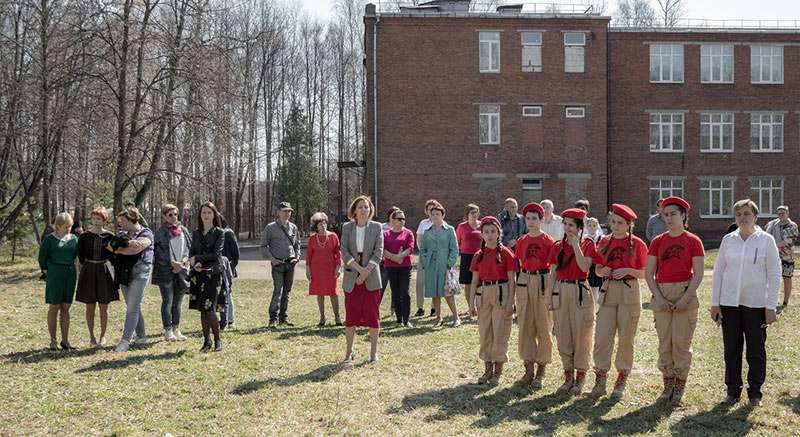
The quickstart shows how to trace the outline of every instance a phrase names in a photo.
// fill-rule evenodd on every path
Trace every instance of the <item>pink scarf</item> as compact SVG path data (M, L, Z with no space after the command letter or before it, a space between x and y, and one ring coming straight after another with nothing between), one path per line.
M170 232L171 237L173 238L181 235L182 231L181 230L180 225L173 225L169 223L165 222L166 227Z

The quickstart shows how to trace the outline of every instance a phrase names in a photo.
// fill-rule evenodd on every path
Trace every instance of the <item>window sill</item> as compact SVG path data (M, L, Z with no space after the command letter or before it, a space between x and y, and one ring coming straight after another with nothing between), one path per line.
M704 149L700 149L701 154L702 153L717 154L723 154L728 153L732 154L734 151L733 149L729 150L720 150Z
M480 71L479 69L479 73L482 74L500 74L500 72L499 70L495 71Z
M701 80L700 84L707 85L733 85L736 83L733 81L703 81Z
M480 143L479 146L498 146L501 144L499 143Z
M701 214L700 217L702 219L730 219L735 217L732 215L705 215Z
M682 149L678 150L668 149L650 149L649 151L652 153L682 153L685 151Z
M648 83L655 84L684 84L684 81L652 81L652 80Z
M751 84L754 85L784 85L784 83L783 81L779 82L752 82L751 80Z
M785 151L783 150L769 150L771 149L764 150L757 150L751 149L750 152L753 153L763 153L767 154L772 153L782 153Z

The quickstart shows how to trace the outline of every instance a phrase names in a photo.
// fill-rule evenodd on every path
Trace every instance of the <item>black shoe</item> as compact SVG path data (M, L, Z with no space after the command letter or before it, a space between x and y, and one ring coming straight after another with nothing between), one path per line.
M337 321L335 324L335 326L339 327L343 326L343 323L341 321Z
M749 406L752 407L761 407L763 406L763 402L761 398L760 397L758 398L750 398L749 401Z
M731 406L739 402L740 398L737 396L728 395L721 403L724 405Z
M279 325L283 325L287 326L292 327L295 325L292 323L287 319L279 322Z
M63 349L62 350L68 351L73 350L77 350L77 348L69 344L67 344L62 341L59 346Z
M205 353L210 351L211 347L211 344L209 340L206 340L200 350L201 353Z
M432 308L430 312L430 317L434 317L436 315L436 311L435 308Z
M214 343L214 350L215 352L219 352L223 349L221 340L216 340Z
M415 312L415 317L420 317L424 316L425 313L423 309L421 308L420 307L416 313Z

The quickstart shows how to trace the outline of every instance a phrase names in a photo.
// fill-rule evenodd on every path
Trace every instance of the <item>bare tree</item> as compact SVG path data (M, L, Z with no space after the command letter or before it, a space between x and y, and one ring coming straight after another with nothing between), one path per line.
M620 0L614 19L616 27L617 26L643 28L652 27L656 21L656 13L648 0Z
M686 3L682 0L656 0L659 6L660 20L666 28L670 28L675 27L682 18L685 18L686 12Z

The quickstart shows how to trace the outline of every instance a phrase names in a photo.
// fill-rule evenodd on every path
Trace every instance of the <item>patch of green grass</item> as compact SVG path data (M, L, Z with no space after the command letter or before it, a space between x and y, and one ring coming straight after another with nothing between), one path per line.
M662 387L656 364L656 336L650 311L643 312L636 341L636 363L626 396L621 400L556 397L553 392L560 383L561 367L556 350L543 390L533 393L515 388L511 383L524 372L516 351L516 326L510 344L511 361L499 388L487 389L471 385L483 370L477 357L478 341L477 325L471 321L458 328L433 329L431 318L415 319L416 329L395 328L388 314L389 298L383 301L383 324L379 364L374 368L367 364L369 344L362 329L356 338L356 366L347 370L340 365L344 352L343 330L332 326L315 328L318 315L315 299L306 295L307 282L298 280L290 300L290 317L297 326L270 331L265 328L271 284L265 281L240 281L235 288L238 332L223 332L224 352L201 354L198 313L184 309L182 327L190 338L186 343L162 342L159 311L160 296L155 286L147 289L143 305L151 344L122 355L104 349L89 349L82 304L72 306L72 340L80 349L72 353L48 352L42 282L35 281L36 269L29 266L2 273L0 293L5 298L0 317L0 398L4 407L0 411L0 434L220 434L350 434L459 435L466 434L607 435L630 434L679 435L800 435L800 382L796 377L800 362L795 333L800 329L800 311L791 307L769 331L767 347L769 359L764 408L751 410L741 404L726 412L716 404L725 396L721 332L707 317L709 281L701 289L703 305L694 344L694 363L683 406L672 409L652 404ZM124 317L124 305L120 301L111 305L109 340L118 340ZM457 300L462 313L467 309L462 295Z

